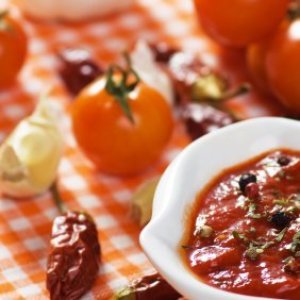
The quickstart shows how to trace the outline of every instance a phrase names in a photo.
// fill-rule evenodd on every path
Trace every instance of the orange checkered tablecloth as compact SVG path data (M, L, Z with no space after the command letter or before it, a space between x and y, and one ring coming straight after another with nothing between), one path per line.
M191 51L198 52L206 63L220 65L231 81L236 82L247 79L245 72L242 52L223 50L203 36L196 23L191 1L186 0L137 0L135 6L121 14L84 24L70 25L55 23L41 23L21 17L30 39L29 56L16 85L12 89L0 93L0 143L19 120L31 112L40 94L51 88L51 98L64 112L61 124L65 136L66 146L63 159L59 169L59 184L68 207L74 209L87 210L94 218L98 227L102 250L102 266L93 289L82 299L108 299L113 293L133 278L150 272L153 268L140 248L138 240L140 228L129 219L130 198L136 187L147 179L162 173L168 164L189 141L181 124L177 125L170 143L157 165L143 174L129 178L116 178L97 173L77 148L70 129L68 106L72 100L59 79L55 68L57 61L55 53L61 47L87 47L98 61L108 63L118 58L118 52L131 46L140 38L152 42L165 41ZM45 269L52 221L59 214L48 193L34 199L14 200L2 197L0 203L0 298L4 300L13 299L49 299L45 286ZM232 101L231 105L243 115L248 117L278 113L278 108L269 101L261 102L261 96L253 92L248 95Z

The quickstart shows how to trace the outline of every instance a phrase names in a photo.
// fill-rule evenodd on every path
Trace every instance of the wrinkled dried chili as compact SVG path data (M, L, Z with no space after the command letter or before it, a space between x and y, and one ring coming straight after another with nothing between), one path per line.
M50 253L48 257L47 272L47 289L50 291L50 300L75 300L80 298L84 293L90 289L97 276L100 264L100 253L101 251L96 228L94 221L88 214L80 212L68 211L55 218L52 229L51 244ZM55 200L59 201L57 197L58 195L56 188L54 188L53 193ZM61 203L57 202L60 211L63 211Z
M58 72L66 88L72 95L76 95L86 86L98 77L104 74L105 69L94 60L88 50L77 48L68 48L61 50L58 54Z

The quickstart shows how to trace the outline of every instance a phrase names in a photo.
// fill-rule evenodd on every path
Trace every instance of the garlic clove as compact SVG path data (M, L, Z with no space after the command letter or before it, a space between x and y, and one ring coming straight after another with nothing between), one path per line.
M41 99L32 115L21 121L10 135L0 147L0 190L7 195L15 197L23 197L34 196L45 191L51 186L55 179L59 163L62 155L63 143L63 139L58 126L58 118L49 101L45 99Z
M154 55L151 49L145 41L139 41L136 45L134 51L130 54L133 69L137 72L143 81L154 89L161 93L169 104L172 105L174 102L174 95L171 81L169 77L156 62Z

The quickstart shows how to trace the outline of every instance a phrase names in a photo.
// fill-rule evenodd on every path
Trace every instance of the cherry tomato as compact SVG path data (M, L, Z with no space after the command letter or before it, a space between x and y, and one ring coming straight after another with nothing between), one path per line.
M27 49L27 37L23 29L18 21L9 16L9 12L2 12L0 15L0 89L5 88L13 84L20 70L24 63L26 57Z
M256 43L251 45L247 48L246 57L246 61L248 70L252 80L254 83L259 89L261 91L268 96L271 92L270 91L265 65L266 55L268 44L266 41L262 41L264 42Z
M169 139L172 132L173 125L173 121L171 109L161 94L143 82L139 82L134 88L131 87L127 97L128 108L131 113L129 114L120 103L117 95L112 95L107 86L108 76L98 79L85 88L74 101L72 111L73 130L78 143L81 148L88 158L95 163L99 170L109 173L119 175L130 175L143 171L157 160Z
M284 17L290 0L221 0L216 1L210 0L194 0L197 13L203 28L213 39L225 45L238 47L242 47L259 40L274 31Z
M266 67L268 79L272 90L282 104L286 107L294 114L300 115L300 86L299 82L300 74L300 19L297 19L292 22L284 22L275 35L271 42L266 55Z

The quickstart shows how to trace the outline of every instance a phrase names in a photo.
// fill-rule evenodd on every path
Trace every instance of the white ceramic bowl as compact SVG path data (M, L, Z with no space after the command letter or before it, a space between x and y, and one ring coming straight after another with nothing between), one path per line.
M230 293L214 288L203 283L186 267L179 253L179 248L183 235L186 219L186 210L194 203L197 193L218 174L224 169L238 164L269 150L281 148L286 148L300 151L300 122L281 118L260 118L244 121L224 128L200 138L187 147L171 164L163 175L155 194L152 219L140 235L140 242L145 252L153 264L169 283L188 299L193 300L250 300L267 299L259 297L252 297Z

